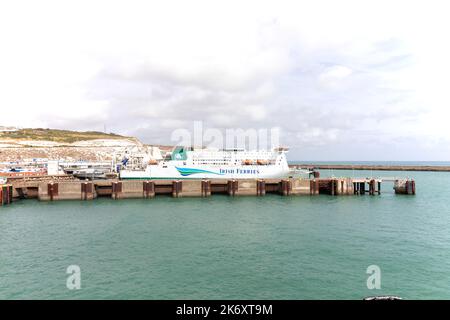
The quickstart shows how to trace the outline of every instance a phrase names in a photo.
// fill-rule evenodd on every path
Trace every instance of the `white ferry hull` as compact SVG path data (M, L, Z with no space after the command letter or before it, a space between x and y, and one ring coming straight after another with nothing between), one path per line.
M122 170L120 173L120 179L259 179L282 178L289 176L289 168L282 166L254 165L242 166L238 167L234 166L200 166L166 166L156 165L154 166L149 166L144 170L140 171L128 170Z

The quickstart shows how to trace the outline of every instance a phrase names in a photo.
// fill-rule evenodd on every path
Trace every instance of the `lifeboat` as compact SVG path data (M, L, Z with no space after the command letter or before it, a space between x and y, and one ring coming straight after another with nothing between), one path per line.
M252 164L252 160L247 159L243 161L243 164L246 165L251 165Z
M267 165L268 163L268 161L266 160L258 159L257 162L258 165Z
M157 165L158 162L156 161L158 160L152 159L150 160L149 160L148 164L151 165Z

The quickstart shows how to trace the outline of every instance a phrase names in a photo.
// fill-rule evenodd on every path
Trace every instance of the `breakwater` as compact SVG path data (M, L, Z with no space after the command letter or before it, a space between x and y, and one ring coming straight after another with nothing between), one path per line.
M362 170L385 171L414 171L437 172L450 172L450 166L412 165L377 165L355 164L315 164L307 163L305 164L293 164L289 166L292 168L305 168L310 170L314 169L318 169L347 170Z

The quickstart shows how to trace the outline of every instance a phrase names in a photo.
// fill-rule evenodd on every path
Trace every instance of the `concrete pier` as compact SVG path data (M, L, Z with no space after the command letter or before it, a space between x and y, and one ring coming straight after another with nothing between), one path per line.
M93 200L96 196L93 183L91 182L77 181L55 182L49 181L51 182L40 182L38 185L38 199L46 201L63 200Z
M69 200L90 200L100 197L107 197L116 200L134 198L150 199L156 196L168 196L176 198L185 197L207 197L217 194L222 194L230 196L264 196L268 194L276 194L284 196L314 195L325 194L333 196L366 195L380 195L383 179L375 178L320 178L306 179L302 178L276 179L236 179L226 180L222 179L184 180L117 180L119 179L86 181L80 180L61 180L49 178L48 180L30 181L13 180L11 184L1 186L0 192L1 205L8 204L15 198L19 199L34 198L44 201ZM394 183L395 194L415 195L416 191L415 181L410 179L396 180L386 180Z

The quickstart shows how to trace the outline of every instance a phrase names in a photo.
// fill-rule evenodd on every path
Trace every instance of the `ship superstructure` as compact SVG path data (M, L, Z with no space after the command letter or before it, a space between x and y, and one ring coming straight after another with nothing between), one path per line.
M227 149L223 150L207 149L195 149L191 147L185 147L179 146L169 153L161 160L141 158L145 165L133 166L128 165L130 159L124 159L120 174L120 179L241 179L264 178L278 178L287 177L290 172L286 157L287 148L281 147L266 151L262 150L252 151L247 151L243 149Z

